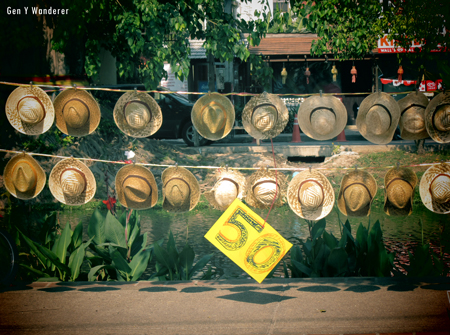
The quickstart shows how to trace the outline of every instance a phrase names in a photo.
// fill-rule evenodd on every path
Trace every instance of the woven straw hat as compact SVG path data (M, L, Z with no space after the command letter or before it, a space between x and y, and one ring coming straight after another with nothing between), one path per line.
M242 199L246 190L246 180L244 175L237 170L227 169L220 169L220 171L216 173L216 182L213 188L209 191L204 193L205 196L209 203L215 208L224 212L232 202L237 198Z
M409 94L398 102L400 110L401 116L399 121L400 135L404 140L417 140L427 138L429 137L425 124L425 110L429 102L427 97L422 93L417 91Z
M38 135L47 131L53 124L55 117L55 110L52 102L48 95L40 88L35 86L29 86L25 87L18 87L8 97L5 108L5 112L9 122L13 127L21 133L29 135Z
M331 96L311 96L300 105L298 112L298 121L300 129L309 137L318 140L329 140L339 135L344 129L347 123L347 112L345 107L339 99Z
M21 154L14 155L6 165L3 173L4 179L4 184L9 193L18 199L27 200L34 198L43 190L46 182L46 175L44 171L37 161L31 156L22 152Z
M420 196L424 205L431 211L440 214L450 214L450 165L446 163L431 166L423 175L420 182Z
M191 114L191 119L194 126L200 135L207 139L215 141L223 138L228 135L234 126L235 118L235 111L233 105L229 99L217 93L208 93L200 98L193 106Z
M84 90L71 88L63 91L57 96L54 102L56 117L56 125L60 131L67 135L76 136L83 136L91 134L98 127L101 117L100 106L91 94Z
M396 167L391 169L386 173L384 181L385 189L385 193L384 210L386 214L394 216L406 216L412 213L414 190L419 180L413 170L405 167Z
M71 158L67 158L57 163L52 170L49 177L49 187L52 194L58 201L68 205L82 205L90 201L94 197L96 190L96 181L94 176L90 169L85 164L78 160Z
M287 192L287 197L290 208L299 216L308 220L319 220L327 216L331 211L333 207L335 199L334 191L331 184L323 174L317 171L311 170L312 171L304 170L296 175L289 184Z
M186 212L192 210L198 203L200 196L200 189L198 181L190 171L181 167L170 167L163 171L162 176L162 181L163 185L162 189L163 195L163 209L164 209L170 212Z
M242 122L245 129L254 139L270 139L276 137L283 131L287 124L289 119L289 113L287 108L283 101L276 95L265 92L257 96L251 98L244 108L242 115Z
M378 92L370 95L363 100L360 106L356 121L357 127L362 136L372 143L379 144L387 144L392 140L400 117L400 112L398 104L395 99L388 94L383 92Z
M373 176L367 172L359 170L355 170L346 174L342 179L337 203L339 209L344 215L349 216L361 217L370 215L370 208L377 191L377 183Z
M115 184L119 202L124 206L131 209L140 210L151 208L155 205L158 199L158 190L155 178L150 170L142 166L131 164L133 165L126 165L117 172L115 180Z
M450 143L450 91L445 93L441 93L432 99L428 105L425 112L425 123L428 133L433 140L439 143Z
M273 206L280 206L284 204L286 200L287 179L285 175L279 171L275 172L275 171L262 168L248 177L247 182L246 203L253 207L263 209L270 208L276 192L276 199Z
M163 117L160 107L154 99L148 93L131 91L122 95L116 103L113 114L115 122L119 129L127 135L132 137L141 138L150 136L157 132L161 126L163 121Z

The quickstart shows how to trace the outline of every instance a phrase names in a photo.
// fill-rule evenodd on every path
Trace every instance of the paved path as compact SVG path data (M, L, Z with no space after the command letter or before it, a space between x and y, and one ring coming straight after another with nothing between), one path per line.
M103 283L82 282L74 283L35 283L25 286L13 286L0 294L0 334L228 334L333 334L394 333L433 332L440 335L450 335L449 302L447 292L450 288L450 278L435 278L431 280L420 280L384 278L312 278L306 279L269 279L258 285L254 280L204 281L190 281L165 283L145 282L122 283L117 282Z

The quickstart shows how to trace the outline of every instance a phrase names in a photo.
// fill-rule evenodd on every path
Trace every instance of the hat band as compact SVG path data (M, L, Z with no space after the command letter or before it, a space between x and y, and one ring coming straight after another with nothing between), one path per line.
M356 183L352 183L344 188L343 193L351 186L356 185L360 185L364 187L367 191L369 195L370 199L371 202L373 198L368 188L365 184L357 182Z
M315 111L324 109L329 111L334 114L334 115L336 119L336 114L332 108L326 107L318 107L314 108L311 112L309 116L310 122L311 124L311 119L313 114L314 114Z
M148 104L142 101L138 100L131 100L126 103L123 108L123 113L125 121L128 123L126 115L126 108L132 103L137 103L142 105L149 111L149 115L150 117L148 122L151 122L152 118L151 108L148 105Z
M125 181L130 178L137 178L143 180L149 187L150 191L149 198L152 194L152 188L150 184L147 179L141 176L137 175L129 175L123 180L122 185L124 185Z
M298 187L299 191L303 184L304 184L308 182L313 182L320 186L322 193L322 195L325 195L324 194L323 186L315 180L311 179L306 179L308 180L304 180ZM305 203L304 205L300 198L300 196L297 191L297 195L299 203L303 206L307 206L306 205ZM321 203L316 206L318 207L322 206L324 201L324 196L322 197Z
M76 101L82 103L85 107L87 109L88 115L87 119L91 118L90 117L90 110L87 104L82 100L78 98L73 98L69 100L64 104L64 105L62 109L63 114L64 112L64 110L67 104L73 101Z
M371 106L369 110L373 108L374 107L380 107L384 109L389 116L389 123L391 126L392 122L392 117L391 113L387 107L381 104L375 104Z
M385 189L387 190L392 182L397 181L404 181L412 188L410 189L414 189L412 185L406 180L402 178L396 178L392 179L386 186Z
M85 182L84 184L84 188L80 193L80 194L86 191L87 183L85 175L83 172L75 168L66 168L61 172L59 180L61 185L62 181L61 178L64 173L64 172L69 171L75 171L79 173L83 178Z
M41 101L37 97L33 96L26 96L22 98L17 102L17 108L16 106L17 111L19 109L19 105L21 101L27 98L31 98L36 100L41 106L44 113L43 117L41 121L44 119L45 119L46 114L46 110L44 106Z
M239 193L239 185L233 180L229 178L223 178L218 182L223 181L227 181L232 182L235 186L237 190L238 195Z
M419 107L424 109L427 107L422 105L417 104L413 104L411 105L406 108L401 112L401 116L406 112L413 107Z
M164 185L165 188L169 182L173 180L179 180L183 182L188 186L189 192L190 193L191 193L191 189L189 183L187 183L184 179L176 177L174 178L172 178L167 181Z
M252 191L254 192L254 189L258 186L265 183L272 183L276 185L277 191L278 192L279 187L277 183L275 181L271 180L264 180L262 181L261 181L257 183L252 187Z
M270 103L263 103L258 105L253 108L251 117L253 118L253 115L256 110L257 109L263 107L271 107L275 108L276 112L277 110L277 115L275 120L275 124L277 122L278 118L278 110L276 106L274 104Z

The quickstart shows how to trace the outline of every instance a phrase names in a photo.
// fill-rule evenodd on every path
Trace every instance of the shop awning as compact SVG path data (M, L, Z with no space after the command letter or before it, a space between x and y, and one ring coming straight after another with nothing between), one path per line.
M309 55L312 41L317 38L317 34L267 34L265 38L262 39L259 45L254 47L250 46L249 49L250 53L254 54L273 55Z

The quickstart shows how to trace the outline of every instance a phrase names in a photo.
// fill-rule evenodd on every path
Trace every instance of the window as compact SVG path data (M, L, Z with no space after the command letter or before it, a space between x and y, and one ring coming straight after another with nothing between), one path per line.
M279 11L284 13L288 12L289 8L289 0L273 0L274 10L274 11L278 9Z

